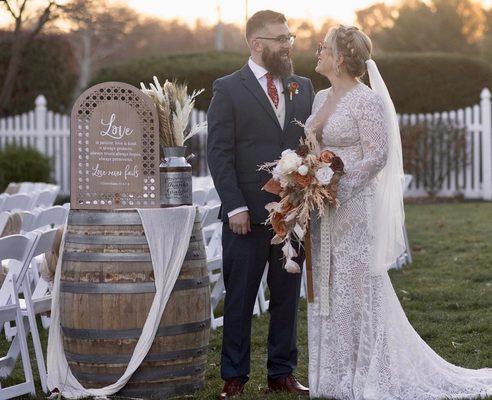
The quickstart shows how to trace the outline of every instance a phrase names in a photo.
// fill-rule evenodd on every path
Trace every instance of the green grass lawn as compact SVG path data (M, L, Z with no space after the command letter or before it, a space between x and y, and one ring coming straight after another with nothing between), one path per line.
M451 363L470 368L492 367L492 246L490 242L492 230L492 203L459 203L406 205L407 230L413 251L414 263L401 270L390 273L396 291L411 323L427 343L439 354ZM266 385L266 343L268 323L268 315L253 319L251 378L247 385L243 400L264 399L297 399L299 396L279 395L264 396L262 392ZM223 384L220 378L220 356L221 328L211 335L205 390L186 399L215 399ZM306 304L304 300L300 306L298 343L299 351L299 364L296 375L302 383L307 384L307 343ZM4 382L8 384L22 380L22 371L19 364L13 376ZM0 341L1 352L6 353L8 344L3 337ZM43 398L38 381L39 399ZM35 362L33 357L32 361L34 370ZM45 332L42 339L46 342Z

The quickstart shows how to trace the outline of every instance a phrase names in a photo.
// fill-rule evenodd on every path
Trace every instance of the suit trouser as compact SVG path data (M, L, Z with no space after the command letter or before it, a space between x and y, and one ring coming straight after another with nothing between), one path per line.
M267 261L269 262L267 281L270 292L269 312L270 316L268 343L268 360L267 364L268 376L275 379L291 374L297 365L296 330L301 274L292 274L285 271L283 265L281 245L270 245L274 233L269 226L251 224L252 231L245 235L234 234L226 222L224 223L222 240L223 248L223 274L226 291L224 310L224 319L221 364L221 375L224 380L237 377L246 382L250 371L251 325L252 315L259 287ZM301 266L304 255L302 249L296 260Z

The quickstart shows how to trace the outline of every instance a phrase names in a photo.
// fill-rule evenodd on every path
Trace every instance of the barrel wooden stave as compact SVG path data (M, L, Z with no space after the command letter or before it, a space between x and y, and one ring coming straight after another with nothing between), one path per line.
M63 339L68 361L73 373L85 387L102 387L114 383L124 372L146 319L155 294L154 276L151 261L131 261L127 258L148 258L150 254L148 246L141 239L145 238L142 225L135 224L135 215L121 217L121 225L89 225L95 221L83 221L82 213L90 213L88 220L96 218L94 211L72 211L70 217L77 213L76 218L69 218L68 232L62 269L61 298L62 311L61 316ZM210 300L206 259L200 228L200 221L196 219L189 248L175 287L166 306L155 340L147 356L120 394L141 396L149 398L183 394L203 387L210 322ZM69 223L75 219L79 225ZM113 221L115 217L104 215ZM132 220L132 224L122 224Z

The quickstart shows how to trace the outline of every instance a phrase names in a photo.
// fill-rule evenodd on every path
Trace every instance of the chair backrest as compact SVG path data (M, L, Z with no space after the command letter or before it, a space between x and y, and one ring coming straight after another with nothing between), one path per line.
M33 201L33 195L29 195L24 193L16 194L7 197L1 206L1 211L24 210L28 210L32 209Z
M62 206L53 206L42 210L39 210L37 214L31 224L29 228L30 231L37 229L45 227L55 227L66 223L69 210Z
M58 228L52 228L45 231L35 231L32 233L36 233L38 237L32 253L32 257L36 257L52 250L55 238Z
M210 188L214 186L212 177L209 175L210 176L198 177L193 177L192 180L192 185L194 190L201 189L209 190Z
M22 182L18 185L20 185L18 193L29 193L33 191L34 189L34 184L31 182Z
M207 190L203 189L195 189L197 190L193 190L192 195L193 204L195 204L201 206L205 204L205 200L207 195Z
M413 175L409 174L405 174L404 177L405 180L404 181L403 193L405 193L408 189L413 179Z
M15 279L14 283L19 290L33 255L34 249L38 239L39 233L37 232L32 232L25 235L13 235L2 238L0 238L0 260L13 260L17 261L17 268L10 268L7 276L0 290L0 305L3 305L10 295L10 289L7 287L10 276L15 275ZM15 267L14 263L9 263L9 267Z
M205 204L207 205L211 205L220 204L221 202L220 198L217 191L215 187L212 187L208 192L205 199Z
M212 224L219 222L218 218L219 216L220 204L215 204L217 205L205 206L201 207L202 220L202 227L205 227Z
M29 232L34 229L32 228L31 228L37 216L38 212L34 210L32 211L24 211L23 210L21 219L22 217L21 233L24 233Z
M51 189L46 189L39 192L36 200L35 207L52 207L56 199L57 193L55 190Z
M1 236L7 223L10 216L10 212L6 211L2 211L1 213L0 211L0 236Z

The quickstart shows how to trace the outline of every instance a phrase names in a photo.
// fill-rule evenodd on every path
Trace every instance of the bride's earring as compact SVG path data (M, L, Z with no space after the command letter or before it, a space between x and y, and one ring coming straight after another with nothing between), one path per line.
M335 70L335 74L336 76L340 76L341 72L340 71L340 66L338 65L336 65Z

